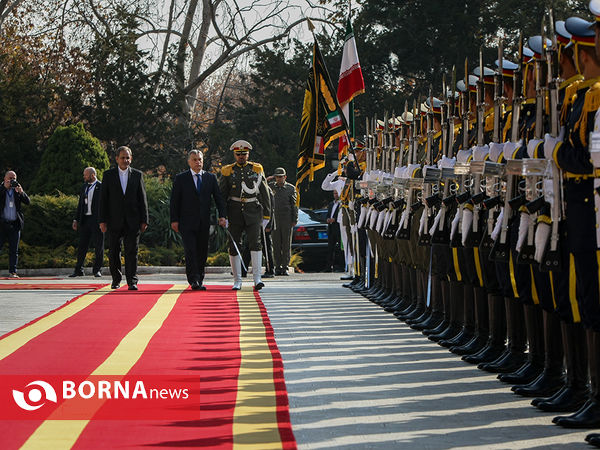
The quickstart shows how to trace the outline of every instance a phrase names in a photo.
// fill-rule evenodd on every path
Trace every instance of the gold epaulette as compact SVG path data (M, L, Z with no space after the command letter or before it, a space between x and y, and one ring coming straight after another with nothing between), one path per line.
M560 119L561 124L564 124L566 121L566 115L569 108L575 100L577 96L577 91L579 87L583 82L583 79L579 79L569 84L565 89L565 94L562 106L561 108Z
M233 164L229 164L221 167L221 175L224 176L229 176L232 174L234 163Z
M264 173L264 170L262 165L258 163L252 162L249 163L252 165L252 170L257 173L259 174Z
M581 143L585 146L587 146L587 136L588 132L587 127L588 123L588 114L597 111L600 106L600 82L596 78L596 81L589 80L592 84L586 92L582 112L575 127L575 128L579 127L579 134ZM582 89L586 84L585 82L581 86Z

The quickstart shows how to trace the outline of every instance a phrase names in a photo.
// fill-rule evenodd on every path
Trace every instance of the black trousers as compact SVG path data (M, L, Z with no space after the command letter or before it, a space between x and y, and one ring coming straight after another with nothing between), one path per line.
M335 223L328 224L328 235L327 258L327 269L331 269L334 268L336 260L336 253L340 248L341 235L339 225L336 221Z
M92 216L83 216L82 222L79 225L79 242L77 254L77 262L75 268L75 272L81 272L90 243L94 246L95 252L95 256L93 266L93 273L100 271L103 262L104 252L104 233L101 232L97 220L93 219Z
M124 228L116 230L108 229L109 239L109 266L113 284L120 283L122 279L121 264L121 244L123 242L125 262L125 274L128 285L137 284L138 280L137 273L137 262L140 233L140 229L133 229Z
M186 274L189 285L196 281L202 284L205 273L205 268L208 251L208 245L209 227L194 230L181 230L181 234L183 242L186 265Z

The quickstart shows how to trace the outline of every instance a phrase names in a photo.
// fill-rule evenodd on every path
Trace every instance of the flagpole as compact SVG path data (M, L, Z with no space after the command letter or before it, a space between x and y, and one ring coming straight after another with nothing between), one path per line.
M349 125L347 120L341 109L338 104L338 108L340 112L341 119L346 131L348 138L350 151L353 155L356 167L360 173L360 168L351 137ZM313 36L314 41L316 44L315 27L310 18L307 18L307 23L310 30ZM351 0L349 0L349 7L351 10ZM337 98L335 101L337 102Z

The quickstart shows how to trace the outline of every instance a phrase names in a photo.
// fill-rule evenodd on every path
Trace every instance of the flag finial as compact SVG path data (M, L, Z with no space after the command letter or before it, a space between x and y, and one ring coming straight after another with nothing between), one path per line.
M314 33L315 27L310 18L307 18L307 23L309 30L312 33Z

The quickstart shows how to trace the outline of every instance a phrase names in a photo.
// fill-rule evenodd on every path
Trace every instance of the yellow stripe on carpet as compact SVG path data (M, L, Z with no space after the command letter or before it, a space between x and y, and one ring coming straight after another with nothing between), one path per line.
M282 449L282 444L278 424L275 387L273 377L273 361L266 334L263 318L252 288L245 288L237 292L240 322L240 351L241 355L240 368L238 379L238 391L234 413L233 432L234 449L248 448L273 449Z
M124 337L112 353L91 375L126 375L142 355L152 337L161 327L175 305L180 294L186 289L187 285L175 285L162 295L155 304L133 329ZM89 422L89 420L68 420L52 419L60 416L63 408L69 408L69 400L54 411L51 416L38 427L21 448L26 449L67 449L73 446Z
M29 325L7 336L0 341L0 360L5 358L26 344L33 339L63 322L89 306L108 292L111 291L110 286L106 286L97 290L81 296L75 301L57 310Z

